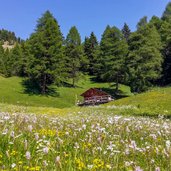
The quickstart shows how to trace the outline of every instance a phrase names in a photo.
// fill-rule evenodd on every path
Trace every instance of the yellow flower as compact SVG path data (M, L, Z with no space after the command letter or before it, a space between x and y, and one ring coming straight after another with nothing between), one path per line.
M23 165L21 164L24 162L20 161L18 163L19 165Z
M15 156L17 152L14 150L11 152L11 156Z
M106 168L109 169L111 169L111 165L110 164L106 164Z
M103 161L99 159L94 159L93 162L95 168L104 168L104 161Z
M39 171L41 167L39 166L35 166L37 167L32 167L28 169L31 171Z
M85 164L80 160L82 159L76 159L76 163L78 171L79 170L83 170L85 168Z

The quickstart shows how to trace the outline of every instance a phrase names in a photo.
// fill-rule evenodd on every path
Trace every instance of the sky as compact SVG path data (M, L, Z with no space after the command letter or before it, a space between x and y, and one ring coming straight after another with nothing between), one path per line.
M38 18L40 18L45 11L49 10L57 20L61 28L63 35L66 36L72 26L76 26L83 40L84 40L85 36L89 36L93 30L99 41L107 25L116 26L121 30L125 22L129 25L131 31L135 31L137 22L144 16L148 16L148 20L154 15L161 17L164 10L169 1L170 0L1 0L0 11L0 29L4 28L5 29L16 32L15 34L23 39L29 38L30 34L34 32Z

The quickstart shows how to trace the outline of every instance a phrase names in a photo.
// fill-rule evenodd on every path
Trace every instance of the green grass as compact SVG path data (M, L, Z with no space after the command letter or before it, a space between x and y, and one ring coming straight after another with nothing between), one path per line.
M166 87L164 88L155 88L150 91L140 94L139 94L129 97L114 101L105 105L106 106L110 107L111 106L123 107L130 106L130 112L126 111L129 113L132 112L132 114L136 114L151 115L160 115L158 114L165 115L171 115L171 87ZM131 107L132 105L132 109Z
M81 94L88 89L92 87L103 88L109 89L110 91L114 91L114 87L112 87L110 83L96 83L92 81L91 82L91 78L87 76L79 81L76 88L64 87L59 87L53 86L53 87L59 96L50 96L35 95L37 94L32 95L32 94L25 93L24 89L25 89L23 85L22 84L22 78L16 77L6 78L0 77L0 103L13 104L11 105L24 106L43 107L62 108L66 108L75 106L76 99L80 99L81 100L80 94ZM124 94L129 95L131 94L130 91L129 87L122 85L121 84L120 89Z
M80 111L72 113L72 111L65 115L39 115L33 114L1 113L0 118L0 170L3 171L136 171L140 170L147 171L155 171L159 170L164 171L169 171L171 167L171 138L170 134L171 128L171 122L170 120L141 117L133 117L113 115L112 113L101 112L99 113L92 108L89 113Z

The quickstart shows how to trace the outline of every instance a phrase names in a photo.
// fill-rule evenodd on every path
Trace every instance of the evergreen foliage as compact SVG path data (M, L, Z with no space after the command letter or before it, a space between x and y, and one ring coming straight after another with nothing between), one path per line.
M141 18L137 25L137 29L141 29L140 28L145 26L148 22L147 20L147 16L143 16L145 17Z
M89 64L87 69L89 74L91 75L95 75L96 69L97 60L99 52L99 47L97 39L94 33L92 32L90 36L91 37L87 37L85 38L84 47L84 53L86 57L88 60L88 62Z
M169 22L171 21L171 3L170 1L167 5L165 10L162 16L162 20L165 20Z
M124 37L128 43L128 41L129 37L131 33L131 31L129 27L125 22L122 30L122 34L123 32Z
M0 74L5 77L16 76L27 77L32 87L37 87L42 94L47 94L49 85L53 84L60 85L64 83L69 83L72 79L72 86L76 88L76 83L83 74L94 75L98 81L107 81L116 83L116 91L120 82L130 85L133 92L141 92L147 90L152 86L157 84L164 85L171 84L171 3L168 4L161 18L153 16L148 23L146 16L140 19L137 25L137 30L132 34L129 27L125 22L122 30L117 29L119 28L107 26L103 34L99 44L93 31L90 36L85 38L85 40L82 44L79 32L75 26L71 28L65 40L64 39L57 21L49 11L46 11L38 21L35 31L25 42L15 36L15 33L2 29L0 32ZM3 48L2 46L7 40L13 49Z
M66 56L66 65L67 69L68 77L72 79L72 86L75 87L75 82L79 79L81 67L81 61L83 61L83 49L81 43L81 38L79 33L76 27L74 25L70 30L67 36L66 41L66 46L65 50Z
M128 76L129 76L128 80L129 84L131 87L132 91L137 92L141 92L147 90L150 85L151 87L151 82L159 78L161 73L161 71L162 57L160 52L161 48L161 43L160 36L157 31L155 27L150 25L144 25L146 26L142 27L136 32L131 35L129 42L129 53L127 61Z
M123 73L125 60L128 50L127 44L121 32L118 28L114 27L107 26L106 29L103 34L102 37L100 44L100 48L101 52L100 51L101 61L101 66L102 70L101 75L102 79L107 81L116 82L116 90L117 92L119 83L123 78Z
M38 21L36 32L32 34L28 42L29 46L29 51L30 53L27 67L27 73L29 76L29 80L35 84L36 83L42 94L45 94L48 90L48 85L56 81L60 81L60 76L62 75L63 69L61 63L63 59L64 54L63 53L63 37L58 24L56 20L49 11L46 11L43 15Z
M21 43L22 41L19 37L17 38L14 32L9 31L4 29L0 30L0 41L4 42L7 41L8 41L10 45L12 45L16 42Z

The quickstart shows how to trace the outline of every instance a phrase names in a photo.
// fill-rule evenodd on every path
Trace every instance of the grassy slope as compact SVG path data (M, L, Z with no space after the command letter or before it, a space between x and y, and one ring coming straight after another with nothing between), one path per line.
M160 114L171 115L171 87L167 87L165 88L156 88L151 91L133 96L118 100L114 101L110 103L106 104L106 106L110 106L110 107L114 105L115 106L121 107L121 105L124 109L124 106L131 105L137 108L136 110L130 112L132 112L144 114L148 114L146 115L152 114L152 115L156 114Z
M54 97L50 96L32 95L25 93L24 92L24 88L22 85L22 79L17 77L6 78L0 77L0 103L5 103L9 104L25 106L46 107L62 108L69 107L74 107L76 98L81 99L79 95L89 88L93 87L106 88L113 89L113 87L111 87L109 83L95 83L91 81L89 77L87 77L84 79L80 80L77 85L78 86L77 88L59 87L60 88L54 87L57 93L58 91L59 95L60 96ZM120 88L123 92L130 93L129 87L125 86L122 85Z

